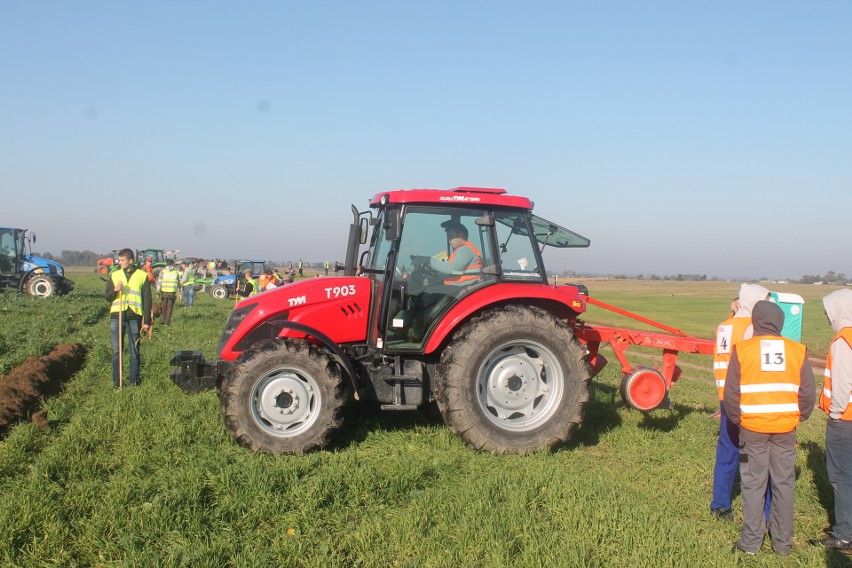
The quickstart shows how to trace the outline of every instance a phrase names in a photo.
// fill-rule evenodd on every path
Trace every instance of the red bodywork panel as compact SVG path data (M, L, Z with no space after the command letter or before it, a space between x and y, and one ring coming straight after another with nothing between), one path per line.
M574 312L573 317L586 311L586 297L580 294L576 287L568 285L556 286L549 284L524 284L504 283L486 287L464 298L449 311L440 321L425 346L425 353L434 353L447 336L468 316L486 306L503 302L525 304L534 304L538 302L545 304L560 304L569 310Z
M321 332L338 344L365 341L369 317L371 280L359 277L323 277L306 279L271 290L241 301L236 309L257 302L257 307L248 314L228 340L220 354L220 359L232 361L241 353L233 350L246 335L264 322L286 312L287 320L311 327ZM284 328L279 336L285 337L304 337L303 333Z
M385 195L388 203L409 203L446 205L453 204L494 206L503 206L521 209L532 210L533 206L532 202L526 197L507 195L505 189L493 188L458 187L454 189L445 190L437 189L417 189L388 191L376 194L370 202L372 206L377 206Z

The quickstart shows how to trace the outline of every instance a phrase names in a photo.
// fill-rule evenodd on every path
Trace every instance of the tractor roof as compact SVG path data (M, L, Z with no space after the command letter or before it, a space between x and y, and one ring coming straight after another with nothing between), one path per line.
M526 197L508 195L505 189L495 188L465 187L458 187L451 189L421 189L395 190L376 194L370 202L371 206L377 206L383 203L409 203L450 205L454 204L463 205L486 205L510 207L528 210L533 209L533 203Z

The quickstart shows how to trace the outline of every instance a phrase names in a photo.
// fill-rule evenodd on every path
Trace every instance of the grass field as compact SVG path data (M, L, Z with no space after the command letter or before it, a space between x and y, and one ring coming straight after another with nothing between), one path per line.
M32 355L44 355L56 344L75 340L91 347L85 369L69 382L63 395L46 402L50 427L44 430L27 423L15 427L0 447L0 566L624 566L848 566L847 558L807 545L830 521L831 491L826 479L823 448L824 416L818 412L799 429L794 550L790 557L776 557L767 546L757 557L740 557L729 551L739 531L740 499L735 500L736 523L714 521L708 510L717 422L709 417L717 408L709 357L691 356L684 376L670 393L675 408L643 414L625 407L618 394L619 372L612 363L594 382L594 399L586 406L586 421L564 448L525 457L478 454L467 449L432 414L383 414L362 403L350 407L342 436L331 449L303 456L275 457L251 454L233 443L223 428L215 393L187 395L168 381L169 359L177 349L200 349L211 358L232 302L199 295L193 309L177 309L171 327L156 326L154 339L142 341L143 386L116 392L111 387L107 306L97 274L74 274L78 287L67 297L38 300L10 293L0 295L0 374ZM710 338L739 287L734 283L702 282L588 281L592 296L702 336ZM819 299L833 288L774 286L805 297L804 339L813 351L824 351L831 336ZM592 309L586 320L618 324Z

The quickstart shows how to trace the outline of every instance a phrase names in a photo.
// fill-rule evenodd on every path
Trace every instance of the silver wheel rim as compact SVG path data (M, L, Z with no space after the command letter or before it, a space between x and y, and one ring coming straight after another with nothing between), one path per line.
M51 292L51 286L47 281L40 279L31 284L31 289L32 295L37 296L49 296Z
M268 372L259 379L253 388L251 394L252 415L257 423L266 431L272 435L280 437L288 437L297 436L312 426L319 416L321 397L317 383L310 375L301 370L292 368L278 368Z
M477 398L484 415L494 424L504 430L515 432L526 432L534 429L545 423L553 416L560 406L564 390L565 379L560 360L552 351L540 343L531 341L509 341L492 350L483 362L477 374Z

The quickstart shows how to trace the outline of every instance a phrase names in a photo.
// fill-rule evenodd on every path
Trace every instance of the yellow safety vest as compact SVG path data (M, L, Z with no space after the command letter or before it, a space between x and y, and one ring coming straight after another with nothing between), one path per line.
M167 267L162 270L161 275L161 292L166 293L172 293L177 292L179 286L180 272L176 269Z
M111 305L110 312L115 313L129 309L134 313L140 316L143 316L142 301L142 289L147 280L147 274L144 270L136 269L131 275L128 281L124 270L116 270L110 275L111 281L115 284L122 281L123 287L122 292L117 294Z

